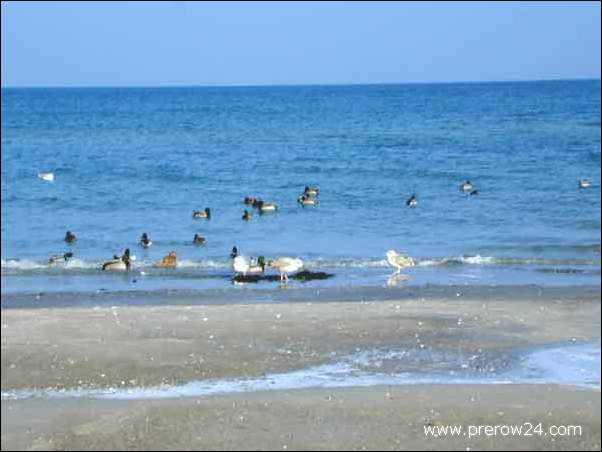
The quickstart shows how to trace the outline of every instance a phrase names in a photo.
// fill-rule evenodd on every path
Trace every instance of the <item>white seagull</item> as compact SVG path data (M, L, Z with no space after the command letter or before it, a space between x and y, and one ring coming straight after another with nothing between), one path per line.
M391 267L397 268L397 273L400 273L402 268L411 267L415 265L414 260L410 256L406 256L402 255L394 250L390 250L386 252L387 261Z
M272 267L278 270L280 274L280 281L288 282L288 274L292 273L297 271L303 267L303 262L300 258L285 257L281 257L277 259L272 261L268 261L268 266Z

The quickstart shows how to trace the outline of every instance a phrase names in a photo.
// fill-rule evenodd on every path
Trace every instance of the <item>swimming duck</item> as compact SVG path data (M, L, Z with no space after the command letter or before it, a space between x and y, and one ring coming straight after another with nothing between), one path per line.
M315 197L310 196L303 194L305 195L301 195L298 199L297 202L303 206L315 206L315 205L319 204L319 200Z
M318 196L319 192L319 188L315 187L313 187L305 186L304 190L304 194L311 197L315 197Z
M135 259L134 256L130 256L130 251L128 247L121 257L114 255L112 260L105 262L102 266L102 270L129 270L131 267L131 262Z
M67 231L64 239L68 244L72 244L76 242L77 238L75 234L70 231Z
M205 208L204 211L194 211L193 214L193 218L198 219L210 219L211 217L211 209L209 208Z
M275 260L269 261L268 262L267 266L277 269L280 274L280 281L288 283L288 274L297 271L303 267L303 262L300 258L285 257L281 257Z
M49 264L55 264L67 262L69 260L74 256L74 252L68 252L62 255L55 255L50 257L49 260Z
M255 197L245 197L244 200L244 204L250 205L254 205L257 200Z
M418 204L417 197L414 195L413 195L406 201L406 205L411 206L415 206Z
M277 210L278 208L277 204L273 203L265 203L264 201L260 201L257 203L257 207L261 213L273 212Z
M194 237L193 238L193 244L198 245L203 245L206 243L206 239L198 234L195 233Z
M248 221L252 219L252 214L245 210L242 216L242 219L246 221Z
M581 179L579 182L579 188L583 189L591 187L591 182L587 179Z
M386 258L389 265L397 269L397 273L400 273L402 268L411 267L415 265L414 261L411 257L402 255L394 250L390 250L386 252Z
M152 245L152 241L149 238L147 232L143 233L140 240L140 244L143 248L147 248L151 246Z
M158 267L163 268L174 268L176 267L177 259L176 252L174 251L170 251L168 255L162 258L162 260L158 263Z
M263 273L265 269L266 262L264 256L259 256L256 262L253 258L250 259L245 256L240 255L236 246L232 250L230 256L232 260L232 267L235 272L243 274L243 276L249 273Z
M469 181L465 181L461 186L461 190L465 192L469 192L473 190L473 186L471 182Z

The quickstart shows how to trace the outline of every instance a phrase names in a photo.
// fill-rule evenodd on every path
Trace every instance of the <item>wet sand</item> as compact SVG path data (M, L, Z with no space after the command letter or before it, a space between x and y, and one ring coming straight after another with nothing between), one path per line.
M367 302L233 304L204 306L124 306L92 308L2 309L2 391L30 388L117 388L181 384L195 380L257 377L332 362L336 357L364 349L414 347L504 356L514 348L573 341L588 341L600 338L600 293L581 297L522 300L439 299ZM389 388L323 389L236 394L202 398L138 401L54 399L2 400L2 447L85 448L283 449L398 448L440 449L445 448L561 448L597 449L600 443L600 391L553 386L485 385L420 385ZM425 439L421 427L435 417L437 422L488 423L504 419L509 424L539 419L543 422L590 425L580 438L543 439L481 438L470 441Z
M2 449L64 450L401 450L600 450L600 393L555 386L484 385L470 386L411 386L307 390L256 393L205 398L175 399L157 401L57 400L36 399L2 402ZM484 433L472 437L451 435L434 437L424 435L424 426L462 425L466 433L469 425L522 425L526 422L541 424L544 433L551 426L569 425L581 427L581 434L562 436L540 435L488 436Z

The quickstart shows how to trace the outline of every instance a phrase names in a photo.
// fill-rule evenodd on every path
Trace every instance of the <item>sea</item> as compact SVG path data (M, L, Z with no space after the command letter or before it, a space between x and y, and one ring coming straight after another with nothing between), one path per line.
M269 293L343 288L349 292L371 288L386 291L393 287L560 287L600 285L600 183L601 173L600 80L474 83L140 88L1 88L1 295L185 290L201 292L210 290L231 296L248 289ZM230 253L233 245L246 257L300 257L306 270L333 275L327 279L301 281L292 279L286 286L274 281L241 284L233 281ZM101 264L128 248L136 258L129 272L102 272ZM417 265L396 275L384 257L389 248L411 256ZM262 215L242 202L248 195L279 204L276 213ZM306 186L319 187L319 205L303 207L296 201ZM175 269L158 269L156 263L173 249L179 261ZM49 265L49 256L72 252L75 256L65 264ZM193 210L212 209L211 220L192 218ZM459 186L469 180L479 195L465 194ZM138 242L145 231L154 244L146 250ZM71 246L63 239L68 229L78 236ZM192 244L194 233L207 238L203 247ZM250 222L241 219L245 209L255 214ZM416 207L405 204L411 195L418 197ZM580 179L589 179L591 188L579 188ZM40 177L44 173L53 173L51 182Z

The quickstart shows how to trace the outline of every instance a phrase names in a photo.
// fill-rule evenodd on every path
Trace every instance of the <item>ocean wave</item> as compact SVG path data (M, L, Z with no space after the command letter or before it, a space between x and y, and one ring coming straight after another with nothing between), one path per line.
M600 259L565 259L482 256L478 254L436 258L415 258L417 267L489 266L528 266L551 267L582 266L600 266ZM44 273L61 272L86 273L101 271L103 261L91 261L75 258L65 263L51 264L47 261L39 261L27 259L1 259L1 269L3 275L13 275L23 273ZM304 267L308 269L369 269L388 268L389 265L385 259L368 258L364 259L345 258L337 259L327 259L319 258L315 259L304 260ZM200 260L182 259L177 262L176 269L189 270L222 270L231 268L231 261L226 259L206 259ZM134 260L133 265L133 270L157 270L149 274L164 274L174 269L162 269L157 266L158 260Z

